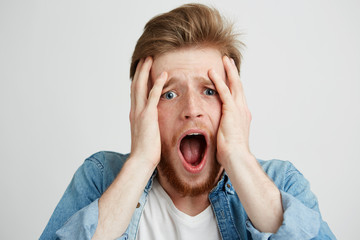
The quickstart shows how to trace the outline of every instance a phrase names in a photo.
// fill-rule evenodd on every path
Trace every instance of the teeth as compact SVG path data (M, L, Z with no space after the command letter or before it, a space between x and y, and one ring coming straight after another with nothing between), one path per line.
M203 134L197 133L190 133L192 134L188 134L188 136L192 136L201 135Z

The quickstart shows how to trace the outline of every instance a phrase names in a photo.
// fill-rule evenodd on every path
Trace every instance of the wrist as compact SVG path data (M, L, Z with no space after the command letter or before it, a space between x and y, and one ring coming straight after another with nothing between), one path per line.
M248 150L247 149L245 150L238 149L237 151L232 151L231 153L227 154L223 154L223 156L219 156L218 159L220 158L221 160L221 165L225 168L226 172L227 170L238 166L245 166L252 163L257 163L255 156Z
M129 157L126 161L126 164L142 171L143 173L148 174L152 174L155 169L157 166L159 161L153 161L150 159L140 155L133 154L131 153Z

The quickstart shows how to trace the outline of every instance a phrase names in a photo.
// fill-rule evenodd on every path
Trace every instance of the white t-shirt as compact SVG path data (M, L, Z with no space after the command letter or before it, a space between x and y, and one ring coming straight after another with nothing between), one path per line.
M154 178L152 190L149 193L140 221L137 237L138 240L149 240L147 239L166 240L180 239L189 240L193 239L200 240L198 239L216 240L221 239L216 220L211 205L198 215L194 216L190 216L182 212L176 208L171 199L159 183L156 178Z

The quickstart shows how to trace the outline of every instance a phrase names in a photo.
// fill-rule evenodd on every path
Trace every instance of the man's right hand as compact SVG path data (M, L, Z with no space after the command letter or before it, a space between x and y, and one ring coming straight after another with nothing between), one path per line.
M148 57L139 62L131 87L131 109L130 113L131 131L131 153L117 177L101 197L98 202L99 210L98 224L92 240L115 239L122 235L125 231L138 204L140 198L149 179L160 160L161 148L160 132L159 128L157 107L167 76L166 72L162 73L154 82L152 89L148 92L150 70L153 62L152 57Z
M152 57L148 57L145 59L141 59L137 66L133 81L131 85L131 108L130 112L131 134L131 159L135 159L143 164L151 164L149 167L155 168L160 160L161 148L161 144L158 120L158 112L157 107L162 91L164 85L167 79L167 73L163 72L155 81L151 90L148 89L150 71L153 61Z

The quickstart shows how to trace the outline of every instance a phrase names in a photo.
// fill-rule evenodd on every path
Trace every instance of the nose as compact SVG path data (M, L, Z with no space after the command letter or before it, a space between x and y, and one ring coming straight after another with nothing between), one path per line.
M203 111L201 98L194 93L188 93L185 97L184 101L183 102L183 114L182 112L183 119L187 119L188 120L192 119L201 118L203 115Z

